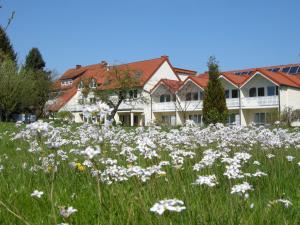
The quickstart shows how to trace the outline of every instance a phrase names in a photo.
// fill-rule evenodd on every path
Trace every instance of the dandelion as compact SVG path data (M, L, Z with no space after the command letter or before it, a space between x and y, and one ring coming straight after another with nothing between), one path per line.
M76 165L75 166L76 170L79 170L77 171L81 172L85 171L85 166L78 162L74 164Z
M152 212L159 213L157 214L162 215L165 211L166 210L171 211L180 212L186 209L185 205L184 207L184 202L180 200L176 199L169 199L167 200L162 200L157 203L154 204L152 208L150 208L151 213Z
M67 218L71 215L78 211L78 210L72 207L73 206L66 207L62 206L61 208L60 206L60 215L64 217L65 218Z
M44 193L44 192L36 190L34 190L32 194L31 192L31 197L41 198Z

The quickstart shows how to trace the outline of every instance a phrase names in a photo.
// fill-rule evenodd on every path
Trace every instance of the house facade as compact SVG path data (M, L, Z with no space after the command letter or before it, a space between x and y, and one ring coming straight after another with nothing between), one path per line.
M178 125L184 124L187 119L192 120L198 124L202 124L202 115L204 91L208 83L208 73L199 74L195 71L173 67L166 55L159 58L119 65L120 69L125 65L129 68L139 72L139 84L128 96L128 100L123 101L119 107L115 117L116 121L126 125L135 126L142 126L154 122L159 124ZM271 120L278 116L281 111L288 107L295 109L300 109L300 64L293 64L289 65L285 65L234 71L222 72L219 78L225 90L226 101L229 112L228 120L228 124L243 125L247 125L251 123L262 124L266 124ZM76 68L69 70L54 84L54 93L57 92L59 95L50 102L50 111L70 111L74 116L75 122L82 122L84 119L82 113L83 101L90 103L98 101L91 93L83 99L82 91L79 86L82 79L90 78L93 82L94 88L101 87L105 81L105 73L109 70L109 66L104 62L91 66L83 67L77 66Z

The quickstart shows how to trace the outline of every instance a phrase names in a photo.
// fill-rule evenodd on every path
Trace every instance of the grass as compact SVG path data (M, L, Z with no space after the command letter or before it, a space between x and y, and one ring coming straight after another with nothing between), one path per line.
M58 224L63 222L71 224L148 224L152 225L163 224L278 224L300 224L300 168L296 162L300 161L300 151L292 147L287 149L270 149L268 153L273 153L277 156L271 160L266 158L266 152L258 144L253 148L251 162L258 160L261 164L258 168L269 175L265 177L242 179L248 181L255 188L250 193L249 199L245 199L239 196L230 194L232 185L242 182L227 179L224 175L224 165L219 163L200 172L193 171L193 165L202 159L202 151L207 148L198 147L196 158L185 160L183 169L165 168L166 176L157 175L145 183L133 177L127 182L108 184L98 183L88 170L81 172L73 170L68 164L70 160L62 161L57 172L50 168L48 174L41 170L32 173L29 168L39 163L37 155L28 152L29 144L23 140L11 140L10 134L18 131L14 124L0 123L0 163L4 168L0 173L0 224L32 224L36 225L47 224ZM161 199L177 198L185 202L186 210L179 213L173 212L167 212L161 216L148 210ZM202 186L191 185L196 179L198 175L208 175L216 174L219 184L213 188ZM59 206L72 206L79 211L64 220L60 215ZM288 199L294 204L287 209L280 204L275 204L268 208L269 201L281 198ZM122 158L113 154L108 144L101 149L104 155L119 159L121 163L126 164ZM35 189L44 191L44 195L39 199L29 196ZM257 166L247 162L242 171L250 171L255 172ZM153 165L153 160L139 160L141 165ZM296 157L295 161L287 162L286 155L292 155ZM161 153L162 160L168 159L168 154ZM245 146L235 147L235 151L240 151ZM70 150L70 146L65 146L60 149ZM254 203L254 208L250 208L250 203ZM55 150L47 149L48 153ZM19 147L22 151L15 151Z

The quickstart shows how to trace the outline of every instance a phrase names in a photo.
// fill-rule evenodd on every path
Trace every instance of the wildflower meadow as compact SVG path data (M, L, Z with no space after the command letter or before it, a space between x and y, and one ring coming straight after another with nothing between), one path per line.
M218 124L200 128L188 120L186 125L179 128L163 128L155 126L132 128L124 128L120 126L85 124L78 125L67 123L47 122L39 121L28 125L8 123L0 123L0 224L25 224L29 225L54 224L217 224L300 224L300 129L287 129L279 127L270 128L253 126L243 127L234 126L230 127Z

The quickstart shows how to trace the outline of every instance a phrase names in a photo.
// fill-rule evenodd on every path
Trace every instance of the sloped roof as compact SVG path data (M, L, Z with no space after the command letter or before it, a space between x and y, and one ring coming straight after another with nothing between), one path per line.
M66 91L60 96L56 99L55 99L53 103L47 107L47 110L54 112L58 111L61 108L76 94L77 90L77 88L76 87L72 87L72 88Z
M265 69L257 69L256 72L260 72L261 73L279 85L283 85L292 87L296 87L298 88L300 87L300 83L297 82L299 82L297 78L295 79L293 76L295 75L290 75L280 72L272 72Z
M167 56L160 56L162 57L146 60L140 61L124 64L113 66L109 66L104 62L87 66L82 66L74 68L68 70L57 80L52 84L52 91L58 91L65 90L65 92L62 96L58 97L58 103L52 108L57 110L63 106L76 92L78 84L81 80L86 79L90 79L95 78L98 84L103 84L98 87L100 90L115 89L119 88L118 86L118 82L114 82L114 79L112 75L113 70L127 70L134 74L131 76L135 76L138 80L134 87L143 87L152 76L160 67L164 62L167 62L173 70L172 64L171 65ZM72 80L72 84L68 85L61 85L62 80L68 80L70 79ZM174 86L173 82L169 83L169 84ZM174 72L178 79L181 79ZM105 84L106 80L111 81Z
M195 75L197 74L197 71L190 70L176 67L173 67L175 73L179 75L180 74Z
M163 85L167 87L172 93L174 93L179 89L183 82L179 80L162 79L151 89L150 93L151 92L153 92L158 86L162 84Z

